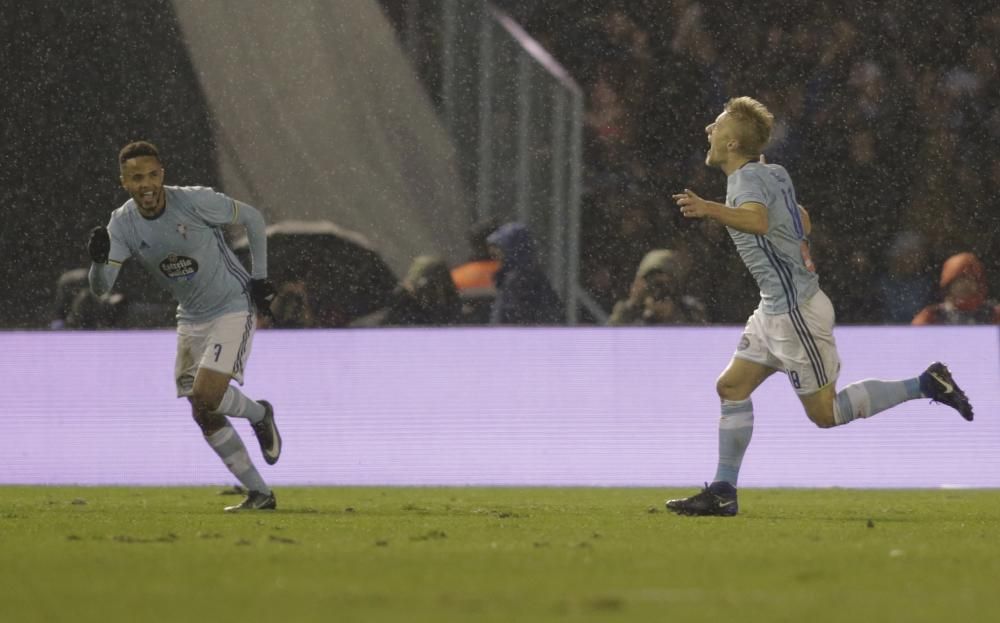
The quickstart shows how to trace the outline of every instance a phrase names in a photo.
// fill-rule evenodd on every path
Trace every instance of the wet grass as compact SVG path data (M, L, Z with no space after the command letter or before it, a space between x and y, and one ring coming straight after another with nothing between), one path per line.
M740 620L746 621L992 621L1000 603L1000 492L984 490L741 490L741 515L734 518L684 518L663 512L662 499L689 491L641 489L395 488L280 488L278 511L226 515L220 508L239 500L206 488L112 488L0 487L0 620L9 621L380 621Z

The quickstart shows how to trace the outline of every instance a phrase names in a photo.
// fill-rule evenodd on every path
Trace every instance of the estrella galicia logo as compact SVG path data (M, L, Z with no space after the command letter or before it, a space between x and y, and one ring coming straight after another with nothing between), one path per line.
M171 253L159 264L160 271L168 278L176 280L191 280L197 272L199 267L197 261L192 258Z

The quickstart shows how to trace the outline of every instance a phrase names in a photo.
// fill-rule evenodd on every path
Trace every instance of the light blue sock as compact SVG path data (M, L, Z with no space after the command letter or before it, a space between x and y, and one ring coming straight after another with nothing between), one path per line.
M739 472L744 455L752 437L753 427L753 407L752 402L749 398L742 401L722 401L719 425L719 457L716 475L714 481L724 481L736 486Z
M834 412L836 425L842 425L859 418L866 418L906 401L922 397L918 377L899 381L889 381L869 379L848 385L838 393L835 399Z
M210 413L243 418L247 419L254 423L260 422L263 418L266 412L264 406L259 403L248 398L234 386L229 385L217 409Z
M211 435L205 436L207 442L219 456L230 471L248 490L269 493L270 490L251 461L245 446L236 430L227 422L226 426L220 429Z

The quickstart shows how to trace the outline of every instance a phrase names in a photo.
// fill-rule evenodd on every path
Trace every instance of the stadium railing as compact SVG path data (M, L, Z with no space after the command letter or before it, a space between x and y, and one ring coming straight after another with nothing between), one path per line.
M568 323L576 324L582 307L596 321L605 322L607 314L579 284L582 165L583 92L564 67L508 15L484 1L426 0L401 3L404 11L396 28L439 110L459 154L464 185L475 204L477 218L496 217L503 221L518 220L527 224L538 240L547 274L566 305Z

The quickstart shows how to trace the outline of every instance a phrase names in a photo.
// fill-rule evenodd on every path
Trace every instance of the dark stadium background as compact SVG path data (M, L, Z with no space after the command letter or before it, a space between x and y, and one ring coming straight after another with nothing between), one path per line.
M1000 50L1000 12L992 2L933 3L885 2L595 2L510 0L497 3L551 50L589 94L601 79L628 95L622 125L629 133L616 150L588 135L582 255L585 280L602 263L639 254L645 245L689 244L702 261L701 277L692 283L717 322L741 322L755 302L755 291L724 237L705 234L678 219L665 194L695 183L710 197L724 194L723 179L700 165L704 127L728 95L758 95L788 121L791 138L773 148L772 159L787 165L818 229L814 242L824 286L836 303L841 322L880 324L888 320L875 303L893 240L904 229L919 233L927 245L920 273L933 282L944 258L959 251L975 251L984 262L993 293L1000 292L1000 166ZM56 279L64 270L86 265L85 232L123 200L112 156L127 137L154 136L169 155L171 177L215 186L219 181L209 113L185 49L171 2L72 1L6 2L0 9L0 95L4 132L0 152L0 256L6 294L0 298L0 328L43 328L50 318ZM702 35L710 40L705 54L671 48L685 9L700 6ZM616 237L624 206L637 206L647 226L641 240ZM615 266L610 290L596 294L605 305L628 286L633 265ZM880 89L870 108L858 90L876 66ZM397 26L405 22L405 2L384 0L385 12ZM434 72L416 57L413 68L434 90ZM858 162L854 140L864 143L871 161Z

